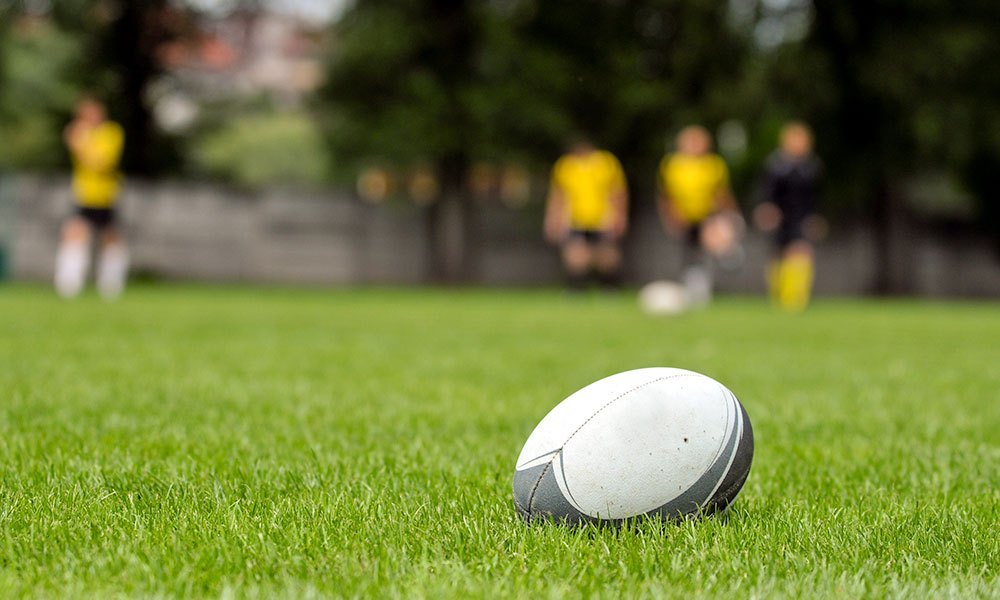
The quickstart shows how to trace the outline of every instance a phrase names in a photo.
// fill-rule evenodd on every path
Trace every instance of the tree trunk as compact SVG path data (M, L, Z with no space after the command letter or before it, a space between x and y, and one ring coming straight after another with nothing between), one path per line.
M442 184L442 191L440 199L430 207L427 213L430 250L430 279L436 283L447 284L468 283L472 278L473 259L471 250L474 248L472 211L464 192L468 161L463 155L443 159L439 165L439 177Z
M874 232L875 260L875 276L872 292L877 295L888 295L891 290L892 270L892 243L891 239L889 195L886 184L880 183L875 186L871 218Z
M873 215L875 238L875 279L873 292L878 295L900 295L913 293L915 284L914 259L914 246L915 237L912 224L907 215L899 186L892 183L887 179L883 179L876 191Z
M121 0L119 15L111 27L107 39L107 55L117 73L120 83L119 94L120 104L116 107L121 114L122 125L125 130L127 150L123 158L123 167L129 172L144 175L155 174L157 161L155 154L157 139L153 117L146 100L147 87L160 70L155 53L157 48L167 37L162 22L165 0L138 1L134 0Z

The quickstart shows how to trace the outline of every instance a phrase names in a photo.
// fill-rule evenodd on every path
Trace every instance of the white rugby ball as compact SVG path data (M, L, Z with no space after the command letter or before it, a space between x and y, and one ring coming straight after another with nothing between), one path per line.
M639 292L639 304L644 312L654 315L676 315L687 309L690 303L687 291L683 285L669 281L654 281L644 286Z
M753 435L748 415L731 391L715 380L694 372L673 368L646 368L618 373L582 388L554 407L533 430L517 459L513 482L514 502L518 513L527 520L550 518L571 523L618 521L646 514L668 519L723 511L737 496L749 473L753 452Z

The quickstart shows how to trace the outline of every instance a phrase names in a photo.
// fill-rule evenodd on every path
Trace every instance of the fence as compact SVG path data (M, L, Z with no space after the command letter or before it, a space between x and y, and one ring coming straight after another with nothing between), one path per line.
M374 284L421 284L429 281L431 251L426 209L401 203L364 204L345 192L302 192L278 189L248 192L203 183L133 182L126 184L120 204L136 273L171 280L337 285ZM930 296L1000 296L1000 262L987 240L976 238L945 239L904 223L893 226L889 267L897 289ZM541 241L541 205L512 209L497 203L470 203L472 234L469 238L471 263L469 283L487 286L556 284L562 279L556 252ZM67 179L25 176L6 186L14 209L7 247L13 275L19 279L50 280L59 230L72 205ZM875 288L877 276L875 235L871 227L856 226L836 231L817 248L817 294L863 294ZM677 244L662 233L652 206L639 206L626 245L626 281L635 284L676 275L680 253ZM718 273L720 291L761 293L770 246L766 238L751 234L746 243L747 259L741 269Z

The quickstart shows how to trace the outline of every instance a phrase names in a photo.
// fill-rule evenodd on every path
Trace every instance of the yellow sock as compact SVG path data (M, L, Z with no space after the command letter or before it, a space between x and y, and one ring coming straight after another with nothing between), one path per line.
M809 303L813 281L813 264L811 256L800 254L794 254L783 259L778 270L778 304L782 309L795 312L803 311Z

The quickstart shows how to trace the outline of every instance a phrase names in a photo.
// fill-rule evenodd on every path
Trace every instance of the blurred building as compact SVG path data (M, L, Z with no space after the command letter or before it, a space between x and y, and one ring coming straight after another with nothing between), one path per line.
M159 53L166 73L153 87L152 94L157 120L166 130L183 131L197 120L200 105L263 97L283 108L293 108L301 105L306 97L320 85L322 78L322 53L330 30L325 23L311 22L300 16L259 8L252 10L239 10L219 16L203 15L194 18L186 29L194 32L163 45Z

